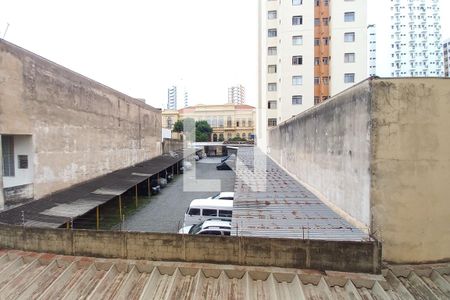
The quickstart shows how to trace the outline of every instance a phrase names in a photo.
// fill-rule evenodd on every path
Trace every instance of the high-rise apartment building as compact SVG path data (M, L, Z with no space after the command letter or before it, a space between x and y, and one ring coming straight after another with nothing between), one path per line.
M372 24L370 26L369 24L367 28L368 34L368 76L371 77L376 75L376 65L377 67L376 60L376 25Z
M245 102L245 89L242 85L238 85L236 86L235 86L228 88L228 103L237 104L244 104Z
M448 39L443 42L443 48L444 72L444 76L446 77L450 77L450 39Z
M184 107L188 107L189 105L189 98L188 93L186 90L184 93Z
M168 93L167 108L169 110L176 110L177 108L177 87L175 86L173 86L168 89Z
M439 8L439 0L391 0L391 7L391 76L396 77L415 77L442 76L443 64L441 42L441 31Z
M368 72L367 54L368 56L366 1L358 0L316 0L312 1L300 0L259 0L259 76L258 123L257 134L258 144L262 150L266 150L266 132L268 127L274 126L307 109L323 101L367 77Z

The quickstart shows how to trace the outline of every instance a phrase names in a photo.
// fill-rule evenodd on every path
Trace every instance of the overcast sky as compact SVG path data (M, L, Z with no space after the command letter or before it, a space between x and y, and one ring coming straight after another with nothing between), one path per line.
M6 23L11 23L5 39L131 96L146 99L147 103L159 108L166 104L168 87L175 84L189 92L190 104L204 104L223 103L227 102L227 88L232 85L241 84L246 87L248 103L255 106L257 94L257 0L171 0L155 1L79 0L75 1L53 0L0 0L0 37L6 28ZM375 23L378 27L379 61L388 59L383 48L389 46L389 10L390 0L369 0L369 23ZM442 38L450 38L450 18L442 19ZM441 0L441 11L450 11L450 0ZM178 106L182 107L182 100L179 96Z

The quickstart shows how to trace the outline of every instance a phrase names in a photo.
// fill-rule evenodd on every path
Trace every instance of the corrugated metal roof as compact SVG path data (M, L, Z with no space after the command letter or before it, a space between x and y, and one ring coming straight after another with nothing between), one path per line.
M239 148L236 162L228 164L236 171L235 194L233 209L232 230L233 234L248 236L315 239L360 241L369 239L368 234L353 226L330 208L257 148Z
M157 262L62 256L29 252L0 250L0 299L7 299L231 299L374 299L450 299L450 263L444 264L409 266L387 266L380 275L274 268L250 267L193 263Z
M25 226L51 227L56 228L66 223L71 218L75 218L88 212L98 206L109 201L115 197L124 193L131 188L175 164L186 157L194 154L198 149L186 149L173 152L172 155L162 155L149 160L124 169L119 170L91 180L78 184L59 192L54 193L41 199L26 204L6 211L0 212L0 222L14 225L18 225L22 224L22 210L25 218Z

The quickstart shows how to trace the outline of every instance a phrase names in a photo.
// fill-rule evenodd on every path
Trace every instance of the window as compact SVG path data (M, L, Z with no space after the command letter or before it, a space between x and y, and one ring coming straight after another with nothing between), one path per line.
M319 85L320 83L320 78L318 77L314 77L314 83L315 85Z
M268 101L268 109L276 109L277 107L277 101L275 100L270 100L272 101Z
M13 136L9 136L3 135L5 136L1 136L2 147L3 153L3 176L8 177L14 177L15 175L14 153L14 138Z
M328 57L324 57L322 58L322 62L324 65L328 65L329 61L329 58Z
M347 42L354 42L355 40L355 33L353 32L348 32L344 34L344 41Z
M268 11L268 18L269 20L276 19L277 17L277 11L275 10L271 10L273 11Z
M268 83L268 91L277 91L277 84L275 83Z
M292 104L295 105L301 105L302 103L302 95L295 95L293 96L292 97Z
M192 208L190 209L188 214L191 216L198 215L200 215L200 209L196 208Z
M324 40L323 41L324 45L329 45L329 39L330 38L326 37L322 39Z
M299 35L301 36L293 36L292 39L292 44L295 45L302 45L303 43L303 36Z
M320 18L315 18L314 21L314 25L316 26L320 26Z
M268 29L268 37L276 37L277 35L277 29Z
M319 57L315 57L314 60L314 65L320 65L320 58Z
M355 61L355 53L345 53L344 56L344 62L347 63L354 63Z
M277 47L268 47L268 55L277 55Z
M28 169L28 156L26 155L18 155L19 169Z
M355 20L355 12L345 12L344 15L344 21L347 22L354 22Z
M303 19L302 21L302 16L293 16L292 19L292 25L302 25L303 21L302 23Z
M353 73L345 73L344 76L344 83L354 83L355 79L355 74Z
M292 76L292 85L302 85L303 81L303 80L302 76Z
M328 85L329 83L329 77L322 77L322 82L324 85Z
M217 216L217 210L215 209L203 209L202 215L205 216Z
M324 26L328 26L329 24L329 18L324 18L323 17L322 22Z
M315 38L314 41L314 46L319 46L320 44L320 39L319 38Z
M293 56L292 59L292 64L295 65L302 65L302 56Z
M277 119L275 118L269 118L268 121L268 125L269 127L274 126L278 125L277 124Z
M320 97L316 96L314 98L314 104L316 105L320 103Z
M302 0L292 0L292 5L297 6L298 5L302 5Z
M268 73L277 73L277 65L269 65L268 68Z
M232 216L232 211L228 210L219 210L219 217L224 217L231 218Z

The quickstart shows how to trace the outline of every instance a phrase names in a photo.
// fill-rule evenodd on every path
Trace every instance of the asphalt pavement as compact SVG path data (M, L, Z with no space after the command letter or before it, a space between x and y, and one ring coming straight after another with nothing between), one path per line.
M209 157L196 162L196 170L191 170L182 175L175 176L174 180L161 190L160 194L150 197L150 201L144 206L140 208L131 215L127 216L123 225L123 229L129 231L162 232L177 232L182 225L184 218L184 214L191 201L198 198L206 198L222 191L234 191L234 187L235 175L233 171L219 171L215 169L216 164L220 162L220 158L210 158ZM202 186L201 181L199 186L201 191L186 191L186 182L191 182L194 180L205 180L210 180L215 179L221 182L218 186L207 183Z

